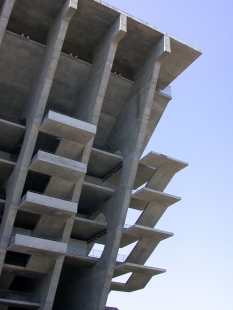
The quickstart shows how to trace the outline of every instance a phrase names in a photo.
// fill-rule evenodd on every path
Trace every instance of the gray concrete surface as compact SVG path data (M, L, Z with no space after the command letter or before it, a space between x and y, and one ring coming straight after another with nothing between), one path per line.
M7 194L6 201L0 202L5 208L0 231L0 269L5 274L28 277L33 280L41 299L40 309L51 310L57 289L54 307L58 309L76 309L77 305L86 310L104 310L108 294L111 289L130 292L145 287L153 275L161 273L166 270L143 266L160 241L173 234L159 231L153 228L167 208L181 198L162 193L175 173L188 164L154 153L139 159L171 98L160 92L200 55L200 51L166 35L162 32L118 11L106 4L97 1L79 0L78 10L76 0L68 1L63 0L51 1L43 0L33 3L29 0L14 1L10 0L0 1L2 8L0 15L0 105L0 151L10 153L25 132L25 137L18 160L10 176L6 176L3 181ZM52 175L42 196L32 201L28 198L20 200L29 169L34 172ZM14 250L31 255L25 267L3 264L5 255L12 233L16 235L17 242L12 244ZM43 132L58 137L62 140L53 155L40 151L31 162L31 159L39 131L41 141L47 137ZM19 225L19 212L36 213L41 216L35 227L28 229L30 233L41 237L22 236L18 232L26 227L13 227L15 219ZM79 255L74 251L84 246L89 251L97 237L98 242L106 245L100 259ZM135 225L127 229L123 228L128 206L143 211ZM116 263L118 248L139 240L124 264ZM133 272L126 284L111 282L112 276ZM54 255L50 247L55 248L62 243L67 251ZM26 120L26 127L18 125L19 117ZM131 195L132 191L145 183L146 187ZM51 237L62 242L43 239ZM74 216L77 211L79 218Z

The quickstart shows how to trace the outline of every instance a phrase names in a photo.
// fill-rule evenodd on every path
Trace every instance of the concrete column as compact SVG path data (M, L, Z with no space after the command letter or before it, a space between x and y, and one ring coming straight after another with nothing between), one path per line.
M121 14L109 30L94 52L92 68L87 79L86 85L84 87L81 91L77 100L77 104L74 112L74 116L81 120L97 125L99 118L110 75L118 44L126 33L127 29L127 20L126 16ZM88 164L89 159L94 139L93 138L85 145L81 160L84 163ZM75 184L72 200L78 203L84 179L83 177ZM70 220L66 226L63 235L64 240L68 240L73 226ZM66 151L69 146L68 141L61 141L61 144L66 143ZM72 149L74 144L69 144Z
M49 274L43 277L38 279L35 284L37 288L35 292L41 296L40 302L41 304L39 310L51 310L52 308L55 295L58 283L60 276L61 270L63 263L64 259L64 255L63 257L58 258L55 263Z
M123 228L127 211L136 174L138 163L142 150L148 121L153 101L157 81L159 74L161 58L168 52L170 52L170 47L167 37L163 37L139 66L135 70L135 81L128 99L128 102L123 106L122 110L106 144L106 149L110 148L112 152L120 150L123 157L123 164L121 178L115 193L110 199L103 203L99 210L103 212L107 219L107 227L106 244L102 256L94 267L86 269L82 274L72 275L66 286L60 288L63 293L63 298L68 295L69 297L69 309L76 309L78 306L86 310L104 310L111 284L112 277L114 270ZM57 309L65 309L65 302Z
M15 1L16 0L4 0L0 11L0 45L1 45L3 37L5 33L6 28L11 14Z
M77 100L77 104L75 110L75 116L80 119L87 122L97 125L99 118L103 101L107 87L117 47L118 44L125 34L127 30L127 18L124 14L120 14L116 21L111 27L107 33L102 41L96 49L93 56L93 61L92 68L87 79L86 85L81 91L79 96Z
M69 22L77 9L77 0L67 0L56 19L48 34L47 42L44 54L42 58L39 70L32 83L22 116L22 118L26 118L26 129L25 136L20 156L14 169L6 184L6 193L7 193L3 223L0 230L0 271L1 271L14 222L21 196L28 169L42 118L49 93L54 76L63 43Z

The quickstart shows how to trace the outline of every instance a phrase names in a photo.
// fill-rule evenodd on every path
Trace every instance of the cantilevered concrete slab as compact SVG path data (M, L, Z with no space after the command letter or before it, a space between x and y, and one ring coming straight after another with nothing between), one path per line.
M138 273L134 272L130 277L126 283L121 283L112 281L111 286L111 290L127 292L132 292L141 289L143 289L148 283L153 276L156 275L166 272L166 270L164 269L157 268L147 269L147 266L143 271L143 266L138 266L138 268L133 266L127 266L126 264L125 270L133 270L133 269L138 271ZM144 273L141 272L145 271L144 272Z
M78 217L75 217L75 218L71 235L71 238L88 241L90 239L95 236L99 235L102 232L106 230L107 224L105 223L100 222L87 219Z
M132 243L141 239L141 238L145 238L153 240L161 241L174 235L173 233L163 231L146 227L138 225L134 225L123 230L122 237L120 247L124 247Z
M144 184L150 180L154 173L156 169L152 167L150 167L140 164L140 161L139 163L135 180L134 184L134 188L132 189L136 189Z
M43 120L40 129L40 131L45 133L59 137L76 142L84 145L89 142L91 138L95 135L96 131L96 126L92 124L61 114L50 110Z
M93 148L92 149L87 170L87 174L96 177L101 178L106 177L110 172L115 173L112 171L122 163L122 156L114 154L109 153L104 151Z
M10 251L29 254L30 255L35 255L39 256L41 255L46 256L49 258L54 259L59 257L67 253L67 245L66 243L50 240L43 239L38 237L22 235L21 234L17 234L11 238L10 241L8 249Z
M129 207L135 209L140 210L144 210L148 203L152 202L156 202L156 204L165 207L167 207L179 201L181 198L179 197L167 194L154 190L146 188L142 188L133 194L132 195Z
M69 201L62 200L54 197L51 197L41 194L28 191L22 198L19 206L19 210L35 213L43 215L54 215L54 216L58 215L62 215L63 219L67 217L67 219L73 215L77 212L77 204L73 202Z
M24 133L25 131L25 126L24 126L11 122L1 119L0 120L0 150L3 151L7 152L11 152L14 147L20 139Z
M86 164L59 156L54 154L52 154L39 150L37 154L33 158L29 170L45 174L59 178L68 180L73 182L77 182L86 172Z
M164 269L152 267L141 265L130 263L124 262L126 263L117 263L115 269L114 273L114 277L116 277L130 272L144 275L148 275L152 276L165 272L166 270Z

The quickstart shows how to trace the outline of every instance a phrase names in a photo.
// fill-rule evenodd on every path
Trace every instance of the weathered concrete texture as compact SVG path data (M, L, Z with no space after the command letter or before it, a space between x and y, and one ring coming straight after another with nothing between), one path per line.
M11 12L15 2L15 0L4 0L4 1L1 8L0 13L0 45L1 45L3 37L5 33L6 28L8 23Z

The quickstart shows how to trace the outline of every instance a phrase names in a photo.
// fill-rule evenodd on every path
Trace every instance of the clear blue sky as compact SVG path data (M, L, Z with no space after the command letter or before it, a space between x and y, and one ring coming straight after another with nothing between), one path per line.
M233 310L233 304L233 198L233 145L232 141L233 125L233 104L232 100L233 78L233 45L232 41L233 23L233 0L194 0L190 1L180 0L155 1L107 0L108 3L157 27L162 30L202 50L203 55L171 84L173 98L163 116L147 148L146 153L152 150L181 160L189 162L189 166L174 177L165 192L182 197L182 201L170 207L155 228L174 232L175 236L160 243L154 253L148 261L146 265L168 269L165 274L154 277L144 290L132 293L109 293L108 305L115 306L123 310ZM133 224L134 218L130 216L127 220L128 224ZM120 251L124 255L124 248Z

